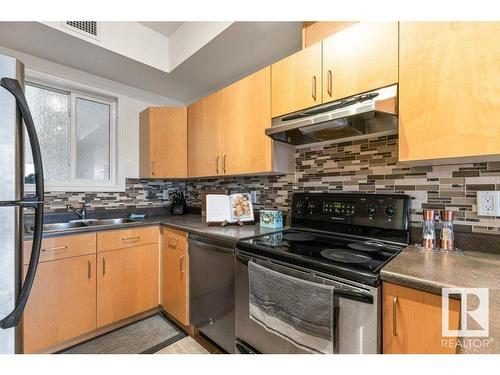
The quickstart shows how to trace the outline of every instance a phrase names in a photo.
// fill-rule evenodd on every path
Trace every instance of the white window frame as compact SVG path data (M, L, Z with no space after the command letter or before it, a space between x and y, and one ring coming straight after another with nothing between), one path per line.
M71 118L70 137L70 154L71 158L70 175L70 181L63 182L53 181L45 181L45 191L84 192L121 192L125 191L125 179L123 175L122 157L121 156L123 142L120 122L121 96L112 92L84 84L71 81L36 71L26 69L25 84L31 84L69 93L70 99L70 114ZM76 179L76 128L75 124L76 114L76 98L80 98L110 105L110 177L109 181L100 182L95 180ZM34 190L34 185L26 183L25 187L28 192Z

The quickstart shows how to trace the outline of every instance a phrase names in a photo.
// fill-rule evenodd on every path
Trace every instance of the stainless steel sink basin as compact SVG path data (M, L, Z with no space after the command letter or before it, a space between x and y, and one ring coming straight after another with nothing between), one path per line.
M55 231L72 229L87 226L83 223L65 222L61 223L54 223L46 224L42 227L44 232L51 231ZM26 230L28 233L32 233L34 229L33 225L26 225Z
M106 219L93 221L90 225L94 226L103 225L114 225L132 222L134 221L128 218L116 218L114 219Z
M43 227L43 232L59 231L70 230L75 228L88 227L110 225L117 225L131 222L135 221L128 218L115 218L113 219L105 219L101 220L97 219L79 220L74 220L66 222L45 224ZM26 230L28 233L32 233L34 229L32 225L26 225Z

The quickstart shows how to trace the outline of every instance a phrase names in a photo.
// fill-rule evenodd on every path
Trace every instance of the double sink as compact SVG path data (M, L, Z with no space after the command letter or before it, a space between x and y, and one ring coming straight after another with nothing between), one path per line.
M55 223L48 223L43 226L43 232L60 231L69 230L77 228L88 227L100 226L113 225L117 225L136 221L128 218L115 218L113 219L91 219L73 220L65 222ZM26 230L29 234L33 232L33 225L29 224L30 225L26 225Z

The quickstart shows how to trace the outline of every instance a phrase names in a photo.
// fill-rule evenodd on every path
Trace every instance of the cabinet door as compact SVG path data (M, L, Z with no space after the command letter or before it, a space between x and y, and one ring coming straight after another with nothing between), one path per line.
M97 299L97 326L102 327L156 307L159 305L159 253L158 244L151 244L142 246L110 251L98 254Z
M140 176L147 178L183 178L187 176L187 107L151 107L140 113L139 151L140 149Z
M272 99L271 103L272 113L272 117L276 117L320 104L322 103L322 76L321 71L322 59L321 61L322 49L321 42L318 42L276 63L271 66L271 91Z
M398 22L360 22L341 31L323 40L323 103L387 86L398 82Z
M303 22L302 32L302 36L303 48L307 47L328 37L329 36L339 32L344 29L353 25L357 23L356 21L315 21L313 22Z
M239 81L223 90L225 110L223 116L223 153L222 170L223 174L236 174L271 171L272 166L271 153L271 139L265 135L265 129L271 126L271 112L270 67L266 68Z
M383 283L383 352L390 354L454 354L456 350L447 346L443 346L441 340L449 341L448 337L442 338L442 300L441 296L389 283ZM451 299L449 306L449 315L450 329L458 329L460 305L460 301Z
M52 347L72 338L82 335L96 329L96 258L95 254L39 263L34 285L29 298L23 319L24 329L24 353L30 353L38 352ZM27 265L23 271L27 272Z
M190 177L214 176L222 173L222 120L224 108L223 107L223 95L221 90L209 96L204 98L188 107L188 173Z
M163 280L163 306L166 311L185 326L189 325L189 269L187 249L187 241L186 234L182 232L171 230L164 230L163 235L163 271L164 275Z
M500 22L401 22L400 27L399 140L399 160L404 161L411 161L500 154L500 39Z

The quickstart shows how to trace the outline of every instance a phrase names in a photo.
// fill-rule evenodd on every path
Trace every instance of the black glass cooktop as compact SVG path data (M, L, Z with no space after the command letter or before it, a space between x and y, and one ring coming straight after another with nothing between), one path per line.
M403 249L405 245L397 245L375 240L364 240L339 234L319 234L311 231L290 229L241 241L238 244L238 248L245 251L281 259L312 269L316 269L328 273L372 285L377 285L379 281L379 271L390 259Z

